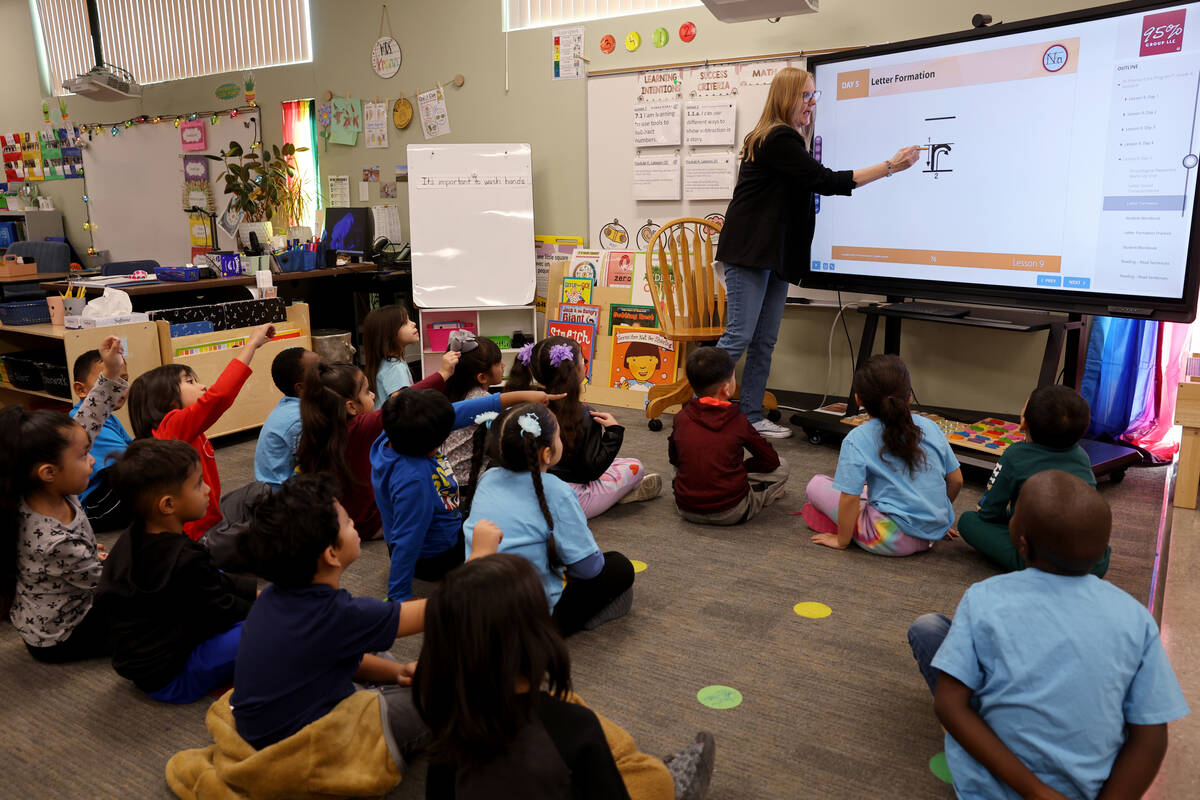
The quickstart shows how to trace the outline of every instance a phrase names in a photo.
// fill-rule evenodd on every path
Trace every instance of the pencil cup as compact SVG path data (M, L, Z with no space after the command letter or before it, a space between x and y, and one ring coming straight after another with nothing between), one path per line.
M65 318L64 298L60 296L52 296L47 298L47 303L49 308L50 320L52 326L63 326Z
M65 316L81 316L87 303L86 298L60 298L64 309Z

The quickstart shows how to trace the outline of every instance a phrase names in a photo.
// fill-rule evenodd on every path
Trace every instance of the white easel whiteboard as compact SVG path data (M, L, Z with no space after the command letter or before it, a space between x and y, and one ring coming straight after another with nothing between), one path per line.
M97 250L108 250L112 261L154 259L164 266L179 266L192 261L188 214L184 210L183 155L217 154L236 139L247 153L259 132L258 111L246 111L233 118L222 115L215 127L204 117L207 148L183 153L179 129L168 121L120 127L115 137L106 129L94 134L82 154L93 242ZM216 179L224 170L221 162L208 162L210 183L218 215L225 210L229 199ZM218 229L218 249L233 250L234 240Z
M773 73L784 66L804 68L804 58L772 60L746 59L724 62L711 62L701 66L595 75L588 78L588 228L593 249L644 249L657 226L675 218L720 216L722 222L730 198L689 199L686 189L679 200L635 200L634 157L679 153L684 170L689 165L710 170L716 157L732 153L736 177L736 155L744 137L756 123L764 105ZM684 108L683 146L634 146L634 108L646 104L665 104L682 100ZM721 101L733 102L736 116L733 145L687 145L687 105L716 104ZM788 296L808 298L817 303L836 304L836 292L792 287ZM629 245L604 240L601 230L615 221L626 231ZM879 300L879 296L842 293L843 303ZM716 182L697 175L691 184ZM694 138L710 138L710 134L697 131ZM689 184L686 174L682 179L684 187ZM836 169L853 165L831 165Z
M535 264L531 149L529 144L487 144L411 145L407 147L409 174L409 196L414 302L420 308L438 308L527 305L533 302L535 289Z

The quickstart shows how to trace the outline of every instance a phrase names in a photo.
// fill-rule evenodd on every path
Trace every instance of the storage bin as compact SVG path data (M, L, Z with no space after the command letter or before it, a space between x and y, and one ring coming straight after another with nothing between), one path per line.
M310 271L317 267L317 252L302 250L292 250L276 254L275 258L279 265L282 272Z
M426 349L430 352L443 352L447 349L449 334L456 329L464 329L477 334L477 324L463 319L453 326L434 328L433 324L443 325L446 321L440 321L426 325Z
M12 326L29 325L50 322L49 308L45 299L39 300L4 303L0 303L0 323Z
M17 226L15 222L11 221L0 222L0 248L6 248L18 240Z
M5 255L0 262L0 277L8 278L25 277L32 277L37 275L37 266L35 262L30 259L24 260L24 263L19 263L16 255Z
M71 399L71 386L68 369L65 361L60 361L49 355L43 355L33 359L32 362L38 369L41 377L44 391L66 399Z
M166 281L183 282L199 281L199 267L191 266L178 266L176 267L157 267L154 271L157 279Z
M20 352L3 355L3 360L8 381L14 388L35 391L41 391L43 387L43 380L41 372L36 363L28 358L29 353Z

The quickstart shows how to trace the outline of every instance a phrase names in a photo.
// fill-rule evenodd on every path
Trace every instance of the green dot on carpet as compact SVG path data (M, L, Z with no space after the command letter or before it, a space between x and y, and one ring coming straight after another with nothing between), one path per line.
M940 751L929 760L929 769L936 777L945 783L952 784L952 779L945 753Z
M712 709L730 709L742 704L743 698L741 692L731 687L719 685L711 685L701 689L697 694L697 698L700 703Z

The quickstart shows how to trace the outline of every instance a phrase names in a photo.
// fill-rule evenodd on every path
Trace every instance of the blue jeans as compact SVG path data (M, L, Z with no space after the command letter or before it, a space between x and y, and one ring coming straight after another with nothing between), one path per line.
M944 615L931 613L922 615L908 628L908 638L913 655L924 678L931 692L934 694L939 671L932 666L932 662L949 631L952 619Z
M177 704L186 704L202 698L214 689L232 684L237 651L239 647L243 623L238 622L228 630L216 635L197 646L190 655L183 669L171 682L161 689L148 693L149 697L158 701Z
M727 319L725 332L716 344L736 362L746 353L746 360L742 377L740 408L752 424L763 418L762 404L770 369L772 355L777 339L789 284L775 276L771 270L740 267L726 262L724 269L727 292Z

